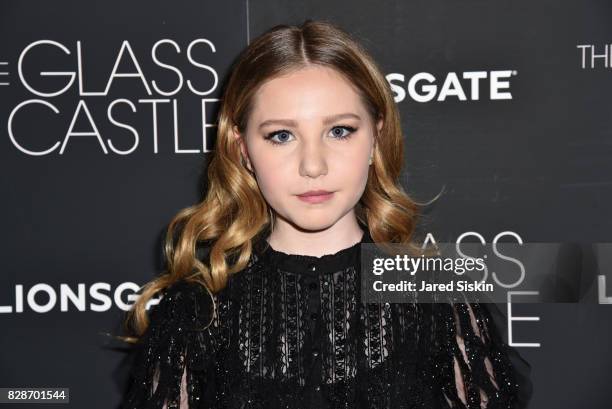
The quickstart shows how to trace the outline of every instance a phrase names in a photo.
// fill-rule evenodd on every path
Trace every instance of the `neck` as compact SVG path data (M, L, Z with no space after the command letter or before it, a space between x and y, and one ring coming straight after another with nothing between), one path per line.
M326 254L332 254L343 249L350 247L360 241L365 233L363 229L360 227L353 211L332 225L323 229L311 230L301 228L291 223L284 219L277 217L274 229L271 233L267 240L270 246L275 250L290 254L298 254L319 257Z

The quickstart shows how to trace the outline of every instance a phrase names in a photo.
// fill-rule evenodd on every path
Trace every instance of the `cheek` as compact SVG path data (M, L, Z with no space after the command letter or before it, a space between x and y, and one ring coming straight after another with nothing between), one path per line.
M290 176L288 172L286 161L280 160L279 155L270 154L269 152L263 152L252 159L256 163L257 181L262 193L268 202L272 203L277 201L281 194L287 192Z
M357 188L365 184L368 174L369 167L368 163L370 151L370 146L363 139L359 141L343 151L340 151L337 156L332 162L334 166L334 174L341 175L341 179L346 181L345 187L353 186Z
M286 178L282 178L282 172L279 171L279 169L266 169L260 168L257 173L257 181L260 188L265 196L278 196L281 192L285 191Z
M360 198L365 188L367 181L369 168L367 160L360 160L354 159L349 161L345 161L343 166L338 166L335 173L337 177L333 177L340 182L340 188L344 190L351 195L351 199Z

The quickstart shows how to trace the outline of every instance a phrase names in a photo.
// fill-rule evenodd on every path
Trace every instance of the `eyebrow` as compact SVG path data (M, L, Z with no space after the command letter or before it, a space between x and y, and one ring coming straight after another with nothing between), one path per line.
M327 125L331 123L340 119L349 118L353 118L361 121L361 117L359 115L352 113L342 113L338 114L324 117L322 121L323 125ZM268 119L259 124L259 129L260 129L266 126L276 124L287 126L296 127L298 126L296 121L291 119Z

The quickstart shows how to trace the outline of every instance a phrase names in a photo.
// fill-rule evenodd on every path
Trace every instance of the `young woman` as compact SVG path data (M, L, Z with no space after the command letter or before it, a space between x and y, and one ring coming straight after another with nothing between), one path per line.
M132 381L123 403L123 408L442 408L515 408L518 389L512 365L485 304L362 303L360 292L360 244L378 242L410 243L413 238L418 208L398 183L403 159L403 142L399 116L387 81L370 55L348 34L330 23L310 20L299 26L278 25L254 40L239 57L226 86L219 114L217 145L208 169L209 189L203 202L181 211L169 225L165 247L169 271L144 286L128 318L138 338ZM163 297L147 317L146 304L158 292Z

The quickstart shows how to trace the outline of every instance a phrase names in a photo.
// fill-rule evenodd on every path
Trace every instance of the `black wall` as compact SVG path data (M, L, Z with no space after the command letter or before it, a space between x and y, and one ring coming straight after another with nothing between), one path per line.
M510 232L525 242L568 242L586 245L611 241L612 155L612 4L604 0L511 2L501 1L311 1L304 3L276 1L99 1L4 1L0 7L0 73L0 130L0 170L3 268L0 277L0 387L70 387L71 407L94 409L117 407L128 368L119 344L110 341L103 333L119 333L122 314L129 306L128 296L162 269L161 241L166 223L180 209L201 199L205 167L215 142L214 120L222 83L230 64L249 40L277 23L299 23L307 18L332 20L359 38L380 63L396 94L406 138L404 186L418 201L427 201L442 190L444 195L428 209L420 228L440 241L454 241L465 232L477 232L489 243L499 233ZM538 321L512 321L512 344L531 365L534 391L530 408L608 408L612 397L608 377L612 363L607 347L612 343L612 308L596 297L599 290L612 295L595 276L583 276L582 289L592 303L512 304L512 316L537 317ZM438 89L430 100L422 101L424 81L416 82L415 94L407 91L411 77L431 74ZM70 291L84 291L82 309L60 300ZM466 100L452 93L440 99L446 81L456 90L455 75ZM475 71L484 72L475 99L468 75ZM491 96L491 77L497 77L500 96ZM142 73L142 77L111 77L116 72ZM509 327L502 327L507 343Z

